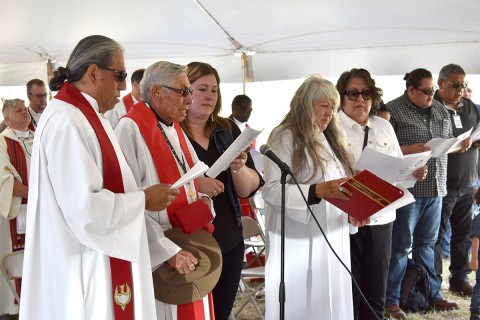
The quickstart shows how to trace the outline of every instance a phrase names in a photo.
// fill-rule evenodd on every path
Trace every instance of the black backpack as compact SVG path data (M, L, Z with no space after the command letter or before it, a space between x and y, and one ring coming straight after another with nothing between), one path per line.
M401 284L400 299L400 308L405 311L410 312L416 312L425 313L429 307L429 294L431 290L430 283L428 277L428 273L422 265L415 263L412 259L408 259L406 271Z

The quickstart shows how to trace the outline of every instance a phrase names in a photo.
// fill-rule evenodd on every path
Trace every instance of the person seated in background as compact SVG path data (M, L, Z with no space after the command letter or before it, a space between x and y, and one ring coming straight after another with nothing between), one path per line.
M4 101L2 111L7 127L0 135L0 258L9 253L24 249L28 192L28 180L34 135L34 131L27 129L31 123L31 118L23 100L18 99ZM0 315L7 313L14 314L19 312L11 309L14 299L12 293L6 281L0 281ZM16 279L17 292L20 296L21 281Z
M127 113L134 104L140 101L140 83L143 77L145 69L139 69L134 71L131 78L132 91L126 95L117 103L113 109L106 112L105 115L111 124L111 125L114 130L118 123L119 119Z
M310 208L321 226L335 251L348 268L350 268L350 250L349 231L351 226L362 226L370 221L359 222L321 198L327 197L347 200L353 193L340 185L354 174L353 160L348 148L346 139L338 119L337 109L340 103L340 95L332 83L319 75L312 75L306 79L296 91L290 103L290 110L280 124L271 132L267 145L290 167L309 203L304 202L303 197L293 179L289 178L286 185L285 272L285 278L288 282L286 294L285 319L321 320L353 320L352 282L349 273L342 266L326 243L325 239L310 212ZM281 173L279 167L272 161L265 158L265 184L263 194L266 206L265 210L268 238L267 244L268 260L266 266L266 319L279 319L279 294L281 251Z

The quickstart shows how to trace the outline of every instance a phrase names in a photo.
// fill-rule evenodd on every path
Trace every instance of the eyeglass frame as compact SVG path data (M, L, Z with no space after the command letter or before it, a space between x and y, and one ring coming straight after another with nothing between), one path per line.
M37 93L38 94L28 93L29 95L34 96L39 99L44 98L46 98L48 95L48 93L43 94Z
M178 93L182 95L183 97L187 97L190 93L191 96L193 93L193 89L190 87L182 90L182 89L175 88L164 85L159 85L161 86L168 89Z
M413 88L423 93L424 95L429 96L434 95L437 90L438 90L438 86L435 85L431 88L426 89L422 89L415 87Z
M444 79L444 81L451 85L453 89L460 89L458 88L464 89L468 87L468 83L466 82L461 82L463 83L457 82L453 82L453 83L449 81Z
M117 77L118 82L122 82L125 81L128 75L129 74L125 71L122 71L118 70L108 67L103 66L99 66L100 69L106 70L114 73Z
M372 89L368 89L360 91L359 91L355 89L350 89L352 90L346 90L342 93L345 94L350 101L357 101L360 95L361 95L364 100L371 100L373 97L374 92ZM366 94L370 92L370 96L369 97L365 97L365 93ZM356 96L352 100L351 96L352 94Z

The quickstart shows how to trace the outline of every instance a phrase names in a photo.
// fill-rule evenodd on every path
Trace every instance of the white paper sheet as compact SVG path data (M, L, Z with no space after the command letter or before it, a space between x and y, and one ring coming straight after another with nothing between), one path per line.
M223 171L228 168L230 164L235 158L239 156L242 151L246 150L249 145L254 141L263 130L257 130L247 127L235 140L225 152L221 156L211 167L206 173L207 177L215 178Z
M460 149L460 144L465 138L469 137L472 131L473 127L471 129L456 137L451 138L447 139L441 138L433 138L424 145L432 149L432 157L438 157L445 154L454 152Z
M184 175L171 186L171 189L177 189L183 186L194 179L204 174L209 168L204 162L200 161L199 161Z
M374 150L366 146L356 164L355 169L360 171L366 169L386 181L393 184L398 183L402 184L404 187L409 188L414 186L417 180L413 177L412 173L419 168L425 165L431 156L431 151L414 154L405 155L403 158L398 158Z

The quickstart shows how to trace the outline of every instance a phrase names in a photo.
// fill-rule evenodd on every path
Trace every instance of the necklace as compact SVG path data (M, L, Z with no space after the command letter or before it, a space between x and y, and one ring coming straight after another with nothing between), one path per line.
M174 156L174 157L181 168L182 168L183 174L187 173L184 157L182 153L182 157L181 161L180 158L174 148L166 134L165 131L161 125L162 124L159 120L157 125L164 138L166 141L169 148ZM193 201L194 201L196 197L196 193L193 189L191 185L191 182L187 182L185 190L186 190L187 197Z

